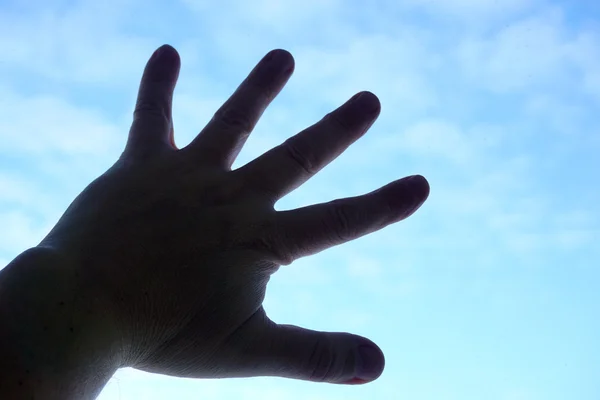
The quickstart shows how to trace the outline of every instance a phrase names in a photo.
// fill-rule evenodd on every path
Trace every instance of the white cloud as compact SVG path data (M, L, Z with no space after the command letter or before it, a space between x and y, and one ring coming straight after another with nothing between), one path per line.
M0 171L0 203L9 203L24 205L30 205L40 194L35 185L25 177L10 172Z
M126 137L122 133L120 127L109 122L96 110L82 108L69 103L62 98L48 95L23 96L8 90L0 90L0 139L3 143L0 149L1 153L21 153L36 156L44 154L77 155L86 155L96 157L112 155L117 148L123 144Z
M380 278L382 273L382 268L378 260L372 257L366 257L359 254L355 254L345 260L348 271L348 275L359 280L371 280Z
M40 74L47 78L70 82L100 83L104 85L122 84L125 79L127 84L132 76L139 76L141 66L153 49L154 45L152 39L123 34L119 31L121 23L131 10L131 1L115 2L111 1L105 2L79 1L66 8L54 7L38 4L32 13L26 14L0 9L0 60L5 68L10 67L18 68L18 72L32 72Z
M592 212L591 210L577 209L571 209L573 210L564 211L557 214L553 215L554 225L570 229L578 227L584 227L597 226L600 221L600 215L596 212Z
M598 96L600 88L598 32L570 26L559 8L546 8L542 1L409 0L399 10L391 0L349 9L340 1L188 1L196 12L182 15L181 24L161 28L169 18L151 18L152 12L135 12L137 26L128 30L129 15L140 5L130 0L121 8L114 3L77 2L74 9L63 11L40 7L30 16L0 11L0 68L20 76L65 85L44 95L42 85L25 93L19 82L0 81L0 153L25 159L38 181L10 171L21 167L3 165L0 174L0 203L12 205L0 212L3 229L0 254L4 259L35 243L79 190L112 163L124 145L129 121L124 109L78 106L69 89L100 91L119 100L125 88L131 100L146 58L165 38L179 38L183 67L174 109L177 143L182 147L196 134L238 82L231 81L232 73L241 78L265 52L277 46L290 49L298 62L294 77L252 136L240 162L249 159L310 124L359 90L372 90L382 99L382 114L373 131L307 185L287 199L285 204L295 206L361 193L409 172L424 173L432 184L432 195L422 210L408 221L334 250L295 263L275 276L265 304L270 313L292 322L315 321L322 325L362 329L384 326L385 331L399 325L395 307L400 301L419 303L420 295L433 293L432 285L452 285L447 269L466 271L461 288L492 270L501 275L527 264L509 264L516 258L541 263L555 254L582 254L598 243L598 213L579 204L556 211L560 189L533 184L540 178L539 155L516 136L528 128L550 124L558 131L593 138L587 96ZM200 381L182 380L123 370L116 375L99 399L156 398L249 398L364 398L378 391L350 392L274 380ZM441 30L416 16L423 10L435 21L442 19L460 26ZM477 297L483 302L501 288L491 279ZM387 318L370 311L372 306L386 311ZM151 32L138 31L143 23L154 28ZM509 105L520 112L500 114ZM560 143L549 134L544 142ZM520 399L523 392L515 391L511 398Z
M211 14L211 17L219 19L219 24L228 20L232 25L241 22L246 24L258 26L263 30L273 30L280 34L284 34L289 31L304 28L304 24L322 20L327 20L343 7L343 2L339 0L309 0L297 1L275 0L258 0L251 3L235 0L225 0L220 3L220 7L216 7L211 1L195 0L183 0L182 2L195 11L201 14ZM227 12L234 8L237 9L235 13ZM228 32L233 26L226 26Z
M574 33L567 26L563 10L557 7L546 7L537 13L514 21L490 35L485 36L465 37L457 50L464 74L470 81L499 93L516 92L524 90L536 90L552 88L555 93L565 91L581 89L592 95L596 96L600 93L598 83L598 71L600 67L598 44L598 32L582 28Z
M2 210L0 213L0 221L2 221L2 230L0 230L0 254L5 254L11 257L15 257L22 252L38 244L49 231L51 227L50 223L42 225L39 221L30 214L19 211L12 211Z
M448 15L458 19L479 20L485 19L489 24L489 19L511 16L528 10L542 2L538 0L505 0L501 1L495 0L408 0L403 3L411 6L422 8L433 14L437 14Z
M557 230L527 233L525 232L513 232L509 235L504 235L504 241L510 250L514 251L516 255L530 259L535 259L540 260L540 254L550 249L557 250L563 252L574 252L584 250L589 246L600 241L600 230L577 230Z
M545 129L567 135L569 135L569 141L573 141L575 136L579 136L585 140L593 139L588 133L594 121L590 121L589 106L574 96L568 95L561 96L544 94L534 94L529 97L524 104L523 109L524 112L531 121L536 120L545 126Z
M295 77L298 89L306 85L321 89L318 101L327 100L329 106L337 106L359 90L369 90L377 94L381 99L383 112L396 109L401 110L404 117L412 112L430 109L438 101L435 89L427 80L428 74L435 68L436 58L427 54L427 49L417 38L417 33L408 28L394 36L385 36L381 35L357 37L347 42L347 46L339 48L315 47L298 49L295 53L298 59Z
M448 121L432 119L428 120L424 119L405 129L396 136L383 137L377 145L378 151L394 152L403 151L413 155L425 157L438 157L464 166L473 165L490 144L496 143L498 139L497 129L487 129L489 133L479 132L479 128L469 133L463 131L456 125Z
M565 54L565 41L561 14L557 9L547 13L530 17L517 21L502 29L491 37L486 39L474 38L463 41L459 50L466 76L477 79L483 84L498 92L515 91L550 82L558 74L563 75L566 61Z

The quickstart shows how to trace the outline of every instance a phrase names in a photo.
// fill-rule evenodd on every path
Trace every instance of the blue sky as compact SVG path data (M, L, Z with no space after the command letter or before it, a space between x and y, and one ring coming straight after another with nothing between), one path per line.
M179 49L183 64L174 104L176 144L187 144L263 55L273 48L286 48L296 57L296 73L258 125L236 165L240 166L318 119L357 92L368 89L380 97L383 113L368 134L316 177L278 204L280 210L367 192L402 176L420 173L430 180L432 194L422 209L409 220L353 242L298 261L273 276L264 306L273 320L322 330L355 332L375 340L386 354L386 371L378 381L356 388L270 378L198 381L156 376L129 369L117 372L99 399L285 399L546 400L563 399L596 400L600 398L600 290L600 157L600 3L592 1L497 0L344 0L92 1L1 0L0 5L0 231L0 265L41 240L77 194L116 160L124 146L137 87L146 60L155 48L166 42Z

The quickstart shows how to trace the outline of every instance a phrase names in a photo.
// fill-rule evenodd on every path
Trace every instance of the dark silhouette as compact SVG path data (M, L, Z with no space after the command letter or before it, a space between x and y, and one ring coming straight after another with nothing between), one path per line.
M275 50L266 55L197 137L186 148L176 149L171 114L172 97L181 64L174 48L164 45L152 55L143 74L133 121L124 153L108 171L91 183L73 202L42 243L22 253L0 273L0 398L38 398L49 399L94 398L119 367L131 367L172 376L208 378L268 375L335 383L357 384L372 381L384 370L384 355L369 339L350 334L318 332L272 322L261 308L268 280L279 266L380 229L411 215L427 198L430 186L422 176L405 177L368 194L288 211L275 212L274 203L306 181L366 132L381 111L377 97L368 92L359 93L325 118L241 168L232 171L230 167L261 114L286 83L294 68L294 60L287 51Z

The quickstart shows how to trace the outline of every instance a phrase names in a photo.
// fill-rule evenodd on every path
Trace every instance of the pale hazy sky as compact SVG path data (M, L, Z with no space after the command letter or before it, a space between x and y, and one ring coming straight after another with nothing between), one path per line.
M93 179L113 164L124 146L138 83L146 60L156 47L168 42L180 51L183 64L175 99L176 144L186 145L262 56L273 48L286 48L296 57L296 73L256 128L237 165L247 161L309 125L359 91L368 89L381 97L382 114L369 133L319 175L280 203L278 208L289 208L367 192L402 176L419 173L429 178L432 195L420 211L408 220L380 232L284 267L270 282L265 308L274 320L322 330L348 331L370 337L386 353L386 371L374 384L346 387L270 378L209 381L176 379L127 370L119 371L102 392L100 400L171 399L351 400L356 399L467 400L600 400L600 128L600 3L594 0L551 1L539 0L290 0L150 1L0 0L0 260L2 265L43 238L72 200Z

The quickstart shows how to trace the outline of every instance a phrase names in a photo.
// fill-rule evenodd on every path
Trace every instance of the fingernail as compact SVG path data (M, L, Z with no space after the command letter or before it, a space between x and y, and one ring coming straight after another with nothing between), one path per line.
M162 57L167 54L171 53L175 49L171 46L166 44L161 46L153 53L152 58L158 58Z
M412 215L417 209L421 207L429 195L430 189L428 181L424 177L420 175L415 175L404 178L404 181L410 192L410 199L405 200L404 208L406 213L405 217Z
M413 175L406 178L405 177L405 181L408 186L412 192L420 198L427 197L430 191L430 187L428 182L423 176L419 175Z
M368 113L370 114L378 112L380 108L380 103L377 97L373 94L369 92L361 92L353 96L350 100L350 107L355 110L364 113Z
M146 78L152 81L175 81L179 73L180 61L177 51L171 45L163 45L154 52L147 66L145 73Z
M294 66L293 58L286 50L273 50L266 55L263 59L264 65L269 72L279 71L282 73L287 73L292 71Z
M382 373L384 365L384 361L383 355L379 349L368 345L362 345L358 347L358 356L356 362L356 376L348 383L364 383L364 381L370 381L376 379Z

